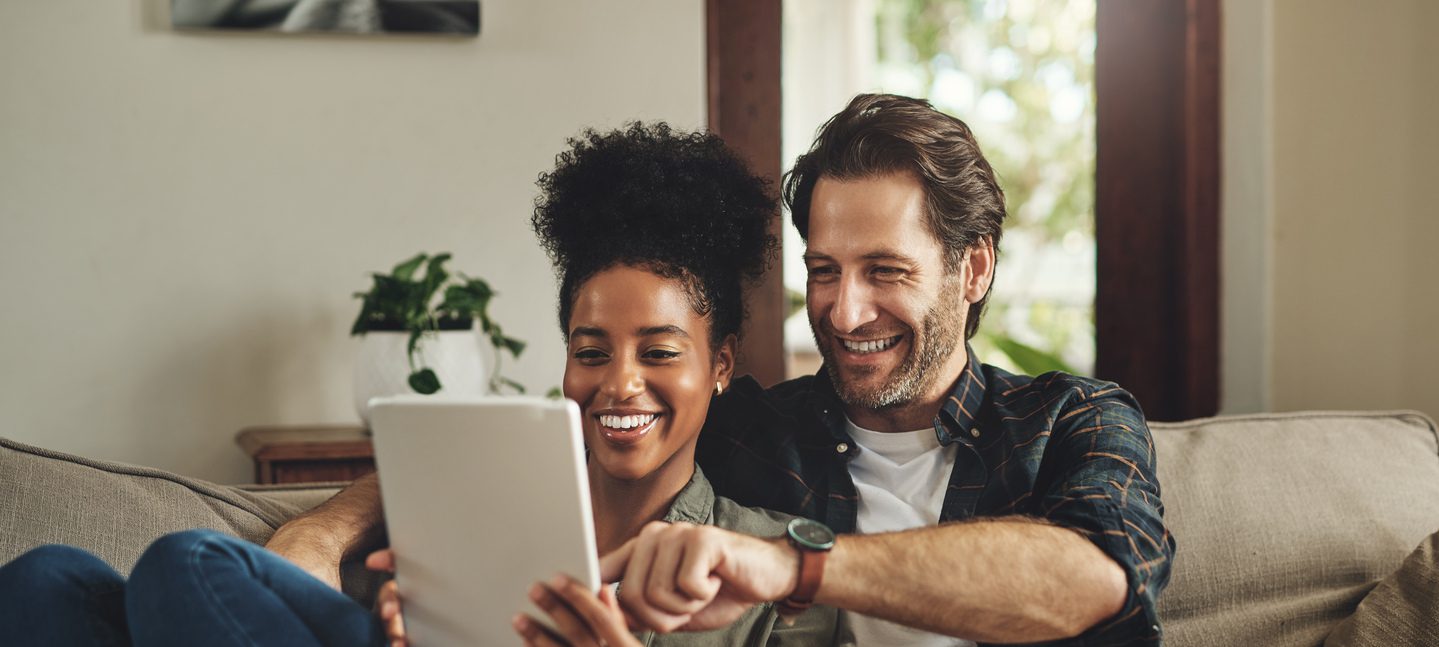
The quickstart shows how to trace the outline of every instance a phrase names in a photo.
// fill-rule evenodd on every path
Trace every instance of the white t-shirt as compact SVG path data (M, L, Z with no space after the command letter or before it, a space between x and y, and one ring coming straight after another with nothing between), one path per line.
M857 530L862 533L888 532L937 525L959 445L941 446L933 428L894 433L878 432L861 428L846 419L848 433L861 450L850 462L849 469L859 495ZM974 642L914 629L879 619L847 612L845 616L853 629L858 645L908 645L930 647L974 647Z

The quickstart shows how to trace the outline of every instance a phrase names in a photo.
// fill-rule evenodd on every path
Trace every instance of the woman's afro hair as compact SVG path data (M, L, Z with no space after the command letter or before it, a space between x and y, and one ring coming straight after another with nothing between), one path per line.
M738 335L744 318L743 289L766 271L778 248L770 227L778 212L768 182L754 175L717 135L701 132L676 132L663 122L648 124L634 122L621 129L601 133L590 129L569 140L569 149L557 155L554 171L540 175L532 226L555 266L560 280L560 325L567 335L572 305L579 286L596 273L619 264L640 267L683 282L696 312L709 318L712 345L732 334Z

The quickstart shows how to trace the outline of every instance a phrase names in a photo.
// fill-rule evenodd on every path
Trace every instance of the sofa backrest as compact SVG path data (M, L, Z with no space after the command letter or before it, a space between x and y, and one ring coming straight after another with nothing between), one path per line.
M1167 646L1220 645L1318 646L1335 624L1352 613L1361 599L1428 535L1439 529L1439 439L1433 419L1417 412L1308 412L1212 418L1152 425L1166 521L1178 544L1169 586L1159 601Z
M125 574L152 540L170 532L194 528L212 528L262 544L284 520L326 499L336 491L332 485L258 493L197 480L154 469L81 458L0 438L0 563L5 563L35 546L51 543L71 544L94 553Z

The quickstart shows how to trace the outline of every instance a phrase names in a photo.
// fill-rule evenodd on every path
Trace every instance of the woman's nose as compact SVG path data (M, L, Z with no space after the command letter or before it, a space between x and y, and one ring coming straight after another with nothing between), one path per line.
M610 363L610 369L606 374L603 388L606 394L615 400L620 401L628 400L641 394L644 390L644 380L638 364L631 360L620 360Z

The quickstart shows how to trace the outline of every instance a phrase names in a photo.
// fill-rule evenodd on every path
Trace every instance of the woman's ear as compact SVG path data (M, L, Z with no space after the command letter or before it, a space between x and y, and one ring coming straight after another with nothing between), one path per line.
M723 340L716 351L714 373L716 382L722 385L724 389L728 390L729 384L733 376L738 343L736 335L730 334Z

